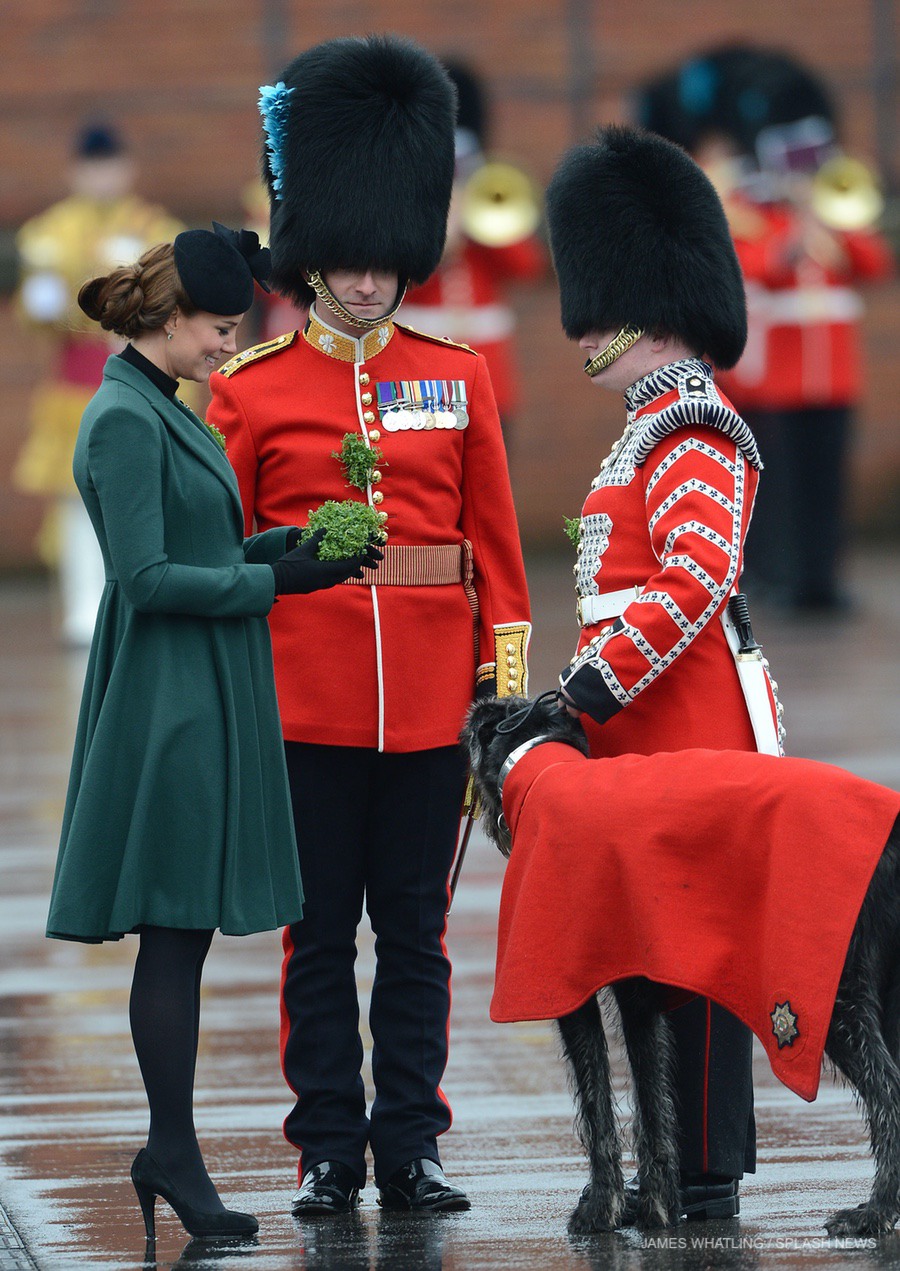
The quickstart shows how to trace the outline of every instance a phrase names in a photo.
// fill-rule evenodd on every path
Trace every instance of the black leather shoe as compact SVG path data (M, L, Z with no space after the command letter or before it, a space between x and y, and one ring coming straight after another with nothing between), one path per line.
M352 1170L342 1163L325 1161L313 1166L304 1174L301 1187L291 1201L291 1214L295 1217L338 1214L351 1212L359 1204L359 1188Z
M681 1175L681 1209L683 1221L691 1221L714 1219L726 1219L738 1216L740 1211L739 1180L720 1176L699 1174L695 1175Z
M379 1193L378 1202L385 1209L451 1212L468 1210L471 1206L469 1199L461 1189L450 1184L439 1165L425 1157L410 1162L396 1171Z
M680 1182L681 1220L686 1222L735 1218L740 1214L739 1180L716 1175L682 1174ZM637 1217L639 1189L637 1175L625 1183L625 1204L622 1219L622 1226L633 1225Z

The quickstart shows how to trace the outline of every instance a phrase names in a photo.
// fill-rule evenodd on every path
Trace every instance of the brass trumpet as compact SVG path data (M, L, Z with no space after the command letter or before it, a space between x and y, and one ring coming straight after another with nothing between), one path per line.
M462 192L461 205L461 222L464 233L475 242L487 247L503 247L524 240L534 233L541 221L541 202L536 187L525 173L508 163L492 161L482 165L471 175Z
M884 208L884 201L874 173L864 163L847 155L839 154L823 163L813 176L810 200L813 213L827 228L844 231L867 228L878 220Z

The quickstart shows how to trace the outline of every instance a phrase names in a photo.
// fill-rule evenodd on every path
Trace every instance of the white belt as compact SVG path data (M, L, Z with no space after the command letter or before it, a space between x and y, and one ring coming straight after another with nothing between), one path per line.
M747 289L748 310L756 320L762 320L769 325L834 323L853 322L863 314L864 307L860 296L850 288L819 286L801 286L782 290Z
M458 342L491 342L511 338L515 328L515 319L512 311L508 306L497 304L470 306L460 306L449 304L429 306L404 303L397 315L397 322L406 324L426 334L449 338Z
M578 598L576 610L580 626L589 626L605 620L619 617L629 605L642 594L643 588L637 585L601 595L591 595Z

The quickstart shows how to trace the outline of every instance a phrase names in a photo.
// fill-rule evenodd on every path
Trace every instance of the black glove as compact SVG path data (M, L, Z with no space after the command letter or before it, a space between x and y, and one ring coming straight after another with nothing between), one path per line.
M373 544L369 544L363 553L339 561L323 561L318 559L318 548L326 533L326 529L318 529L304 542L284 555L271 565L275 578L275 594L305 594L332 587L343 582L350 577L361 578L363 568L375 569L384 555Z

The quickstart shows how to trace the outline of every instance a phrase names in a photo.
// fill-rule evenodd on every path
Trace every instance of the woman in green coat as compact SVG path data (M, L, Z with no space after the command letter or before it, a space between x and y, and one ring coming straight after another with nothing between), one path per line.
M215 229L189 231L143 255L137 263L85 284L78 301L89 317L132 342L107 362L103 382L83 416L74 458L75 479L101 544L107 578L89 658L47 930L50 937L93 942L140 934L130 1005L131 1029L151 1112L149 1142L134 1161L132 1176L151 1239L156 1195L167 1199L192 1235L238 1236L257 1230L255 1217L226 1210L204 1166L193 1123L193 1074L196 1060L201 969L215 929L237 935L280 927L301 918L302 897L266 617L278 594L308 592L334 585L376 563L377 552L340 562L318 561L316 535L300 547L297 527L275 528L245 540L238 486L220 438L175 397L180 378L204 382L218 363L235 352L235 331L268 271L268 252L253 234Z

